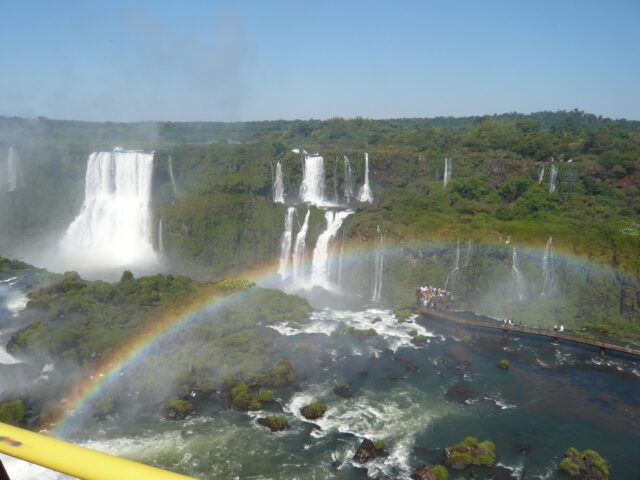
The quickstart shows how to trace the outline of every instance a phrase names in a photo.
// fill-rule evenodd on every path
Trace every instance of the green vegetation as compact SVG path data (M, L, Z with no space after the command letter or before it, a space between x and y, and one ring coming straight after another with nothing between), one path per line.
M315 402L302 408L301 412L304 417L310 420L313 420L322 417L329 407L325 404L317 402Z
M571 446L565 453L565 456L559 465L559 470L574 477L578 477L589 480L604 480L608 478L609 474L609 467L607 461L599 455L596 451L588 449L581 452Z
M185 418L190 415L193 411L193 406L190 401L178 399L174 398L169 401L167 406L165 410L165 417L174 420L181 420Z
M499 364L501 369L509 369L510 365L510 364L509 360L505 359L501 359Z
M268 428L272 431L281 431L285 430L288 426L288 422L285 416L268 416L267 417L258 419L258 423Z
M411 342L416 345L425 345L428 341L428 337L427 337L423 335L416 335L412 337Z
M338 384L333 386L333 392L337 395L343 398L351 398L352 396L352 392L350 386L347 384Z
M350 334L358 336L363 338L367 338L374 337L378 335L377 331L373 328L362 329L352 326L347 327L342 327L335 330L332 334L335 335Z
M22 426L25 420L26 410L25 406L22 400L19 399L0 403L0 422L6 423L17 426Z
M269 390L267 390L261 389L258 394L257 396L257 400L261 403L270 403L274 401L273 393Z
M382 440L378 439L373 442L374 448L376 450L384 450L385 446L385 442Z
M439 465L431 466L423 465L414 472L414 474L410 477L416 480L448 480L448 470L443 465Z
M486 440L480 443L477 438L469 436L457 445L445 448L445 458L448 466L457 470L461 470L466 468L471 465L491 467L495 464L497 456L493 442Z

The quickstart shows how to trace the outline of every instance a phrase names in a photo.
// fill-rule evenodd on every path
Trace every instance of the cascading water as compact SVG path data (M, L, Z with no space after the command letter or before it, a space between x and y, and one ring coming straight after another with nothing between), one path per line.
M344 192L345 202L348 204L353 197L354 193L352 175L351 167L350 162L347 156L343 156L344 164Z
M553 240L551 235L547 241L542 261L542 272L543 278L542 295L548 295L552 293L554 285L553 270Z
M472 249L472 241L468 239L467 243L463 265L460 265L461 256L460 243L459 238L457 241L456 254L454 266L447 276L445 283L445 288L451 291L455 294L458 285L463 277L465 271L470 264Z
M513 247L512 252L511 281L510 279L510 301L522 301L526 300L526 283L524 278L519 269L519 265L516 247Z
M330 267L330 249L332 245L332 241L338 232L344 220L354 212L346 210L344 211L329 211L325 212L325 217L327 224L325 231L318 237L313 254L312 261L312 268L310 282L310 286L320 286L328 290L333 288L329 279Z
M320 206L325 205L324 192L325 183L324 172L324 160L322 156L305 154L304 159L304 165L303 180L300 189L300 198L305 202Z
M285 215L285 223L284 230L280 245L280 251L279 266L278 273L283 281L288 275L291 253L293 229L293 219L295 211L295 207L289 207Z
M128 151L114 151L112 152L95 152L90 155L88 162L85 183L85 198L79 214L68 227L60 243L61 248L68 262L84 270L89 270L135 266L149 266L157 264L157 258L152 245L150 212L151 184L153 168L153 154Z
M557 182L558 167L555 163L551 165L550 181L549 186L549 192L552 193L556 192Z
M443 184L445 188L446 188L448 184L451 179L452 171L452 162L449 158L445 158L445 162L443 180Z
M338 162L338 157L336 156L333 166L333 178L334 196L334 200L337 205L339 203L338 186L338 166L337 168Z
M283 179L282 166L279 160L276 165L276 170L275 179L273 187L273 199L275 203L280 203L285 204L284 195L284 184Z
M303 224L297 234L294 245L292 257L293 269L293 283L298 286L304 285L305 281L305 272L303 267L305 254L306 241L306 237L308 229L308 225L310 214L310 210L307 210Z
M173 193L176 198L179 196L179 192L176 181L174 176L172 164L172 159L171 155L169 155L168 160L168 171L172 187Z
M11 192L17 190L18 186L19 179L19 175L18 168L19 170L18 157L16 151L11 145L8 150L6 164L6 179L3 183L5 184L0 186L0 192L4 191Z
M158 228L158 250L160 253L164 253L164 245L163 232L163 228L162 219L159 219Z
M538 183L541 185L544 179L545 167L544 164L539 174L538 179Z
M380 303L382 299L383 272L384 268L384 237L378 224L376 230L377 231L376 246L376 250L374 260L374 281L372 289L371 300L376 303Z
M454 266L448 275L445 281L445 288L451 291L455 290L457 283L458 275L460 268L460 241L458 238L457 243L455 261Z
M365 153L365 176L364 183L360 190L359 195L359 201L362 202L373 203L373 195L369 183L369 164L368 153Z

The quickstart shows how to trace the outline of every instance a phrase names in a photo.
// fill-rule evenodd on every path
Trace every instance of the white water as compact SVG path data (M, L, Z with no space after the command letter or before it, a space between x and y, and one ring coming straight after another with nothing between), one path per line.
M338 175L337 173L338 169L337 164L338 166L338 157L336 157L333 166L333 178L334 196L334 200L337 205L339 203L338 186Z
M360 190L359 195L359 201L363 202L372 203L373 201L373 195L369 183L369 164L368 153L365 153L365 178L364 183Z
M285 223L284 230L280 245L280 250L279 267L278 272L282 281L287 277L289 269L291 254L293 227L293 219L295 211L295 207L289 207L285 215Z
M328 290L333 289L329 276L330 270L330 250L332 246L332 242L346 218L354 212L347 210L345 211L329 211L325 212L325 217L327 224L325 231L318 237L312 259L312 268L310 282L310 286L320 286Z
M454 265L452 269L449 273L445 281L445 289L450 289L448 290L454 291L456 287L457 283L458 275L460 268L460 241L458 238L457 242L456 253Z
M294 245L292 258L293 268L293 282L297 285L301 285L305 283L305 278L304 263L305 257L306 237L308 229L308 225L310 214L310 210L307 210L304 221L296 237Z
M153 154L128 151L117 151L111 152L95 152L90 155L88 162L85 183L85 198L79 214L68 227L60 243L61 249L67 260L66 266L72 266L79 270L89 270L105 268L117 268L133 266L149 266L157 264L157 258L152 245L151 236L150 201L153 164Z
M18 187L18 168L19 168L17 155L14 147L10 146L8 150L7 159L7 168L6 189L9 193L15 191Z
M543 182L545 170L545 167L544 164L539 174L538 181L539 185L540 184Z
M351 167L350 162L346 154L343 158L344 162L344 192L345 202L350 202L354 195L352 175Z
M163 228L162 219L159 219L158 230L158 250L160 253L164 253L164 245L163 232Z
M384 237L378 224L377 227L376 250L374 260L374 281L372 289L371 300L376 303L380 303L382 299L383 273L384 267Z
M515 247L513 247L512 252L511 280L510 283L510 299L513 301L518 301L523 302L526 298L526 283L524 278L522 274L519 269L519 264L517 255L517 251Z
M285 204L284 193L284 186L283 179L282 166L279 160L276 165L276 170L275 179L273 187L273 199L275 203L280 203Z
M451 159L445 158L444 172L443 179L443 184L445 188L446 188L451 179L452 173L452 163Z
M169 155L168 160L168 172L170 177L173 193L176 198L179 196L179 192L176 181L174 176L172 164L172 159L171 155Z
M551 170L549 188L549 192L552 193L556 192L557 182L558 167L555 163L551 165Z
M553 240L551 235L547 241L542 261L542 272L543 278L542 295L547 295L551 293L553 289L553 253L552 249L553 247L552 242Z
M324 160L322 156L305 154L304 161L304 165L303 180L300 189L300 196L303 201L319 206L325 205L324 192L325 183L324 172Z

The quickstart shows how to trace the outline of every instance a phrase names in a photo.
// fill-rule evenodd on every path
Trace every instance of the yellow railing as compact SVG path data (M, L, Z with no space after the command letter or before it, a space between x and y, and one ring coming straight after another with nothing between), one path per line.
M10 456L85 480L187 480L192 478L89 449L6 424L0 422L0 452Z

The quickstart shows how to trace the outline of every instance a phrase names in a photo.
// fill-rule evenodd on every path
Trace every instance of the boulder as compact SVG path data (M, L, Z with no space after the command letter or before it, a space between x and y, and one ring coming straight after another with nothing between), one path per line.
M376 450L373 442L366 438L361 442L353 457L353 461L363 464L375 458L376 454Z

